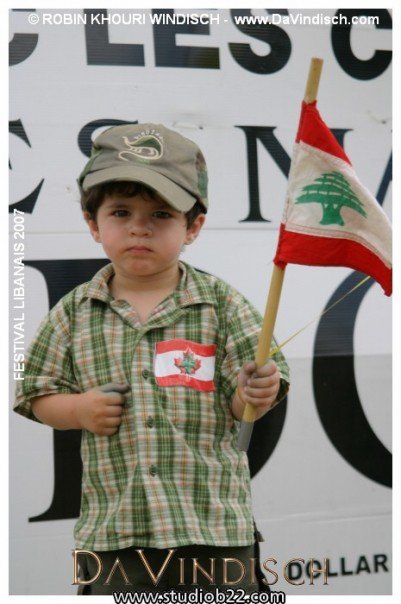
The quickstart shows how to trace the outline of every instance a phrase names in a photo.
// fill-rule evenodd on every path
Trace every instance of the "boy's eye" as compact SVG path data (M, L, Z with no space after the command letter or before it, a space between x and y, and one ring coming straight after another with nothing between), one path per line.
M117 210L113 211L112 215L118 217L126 217L128 214L128 212L129 211L120 209L121 210Z
M167 219L171 217L171 215L169 212L160 210L159 211L155 211L153 214L154 217L163 219Z

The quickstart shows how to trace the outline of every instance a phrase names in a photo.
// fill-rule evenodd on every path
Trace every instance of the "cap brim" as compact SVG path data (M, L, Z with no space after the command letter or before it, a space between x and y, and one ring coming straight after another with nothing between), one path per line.
M196 202L197 198L169 179L158 172L153 170L141 167L125 166L115 166L117 167L108 168L87 174L83 180L82 187L85 192L94 186L115 181L129 181L141 183L148 186L154 190L162 197L173 207L179 211L186 212L190 210Z

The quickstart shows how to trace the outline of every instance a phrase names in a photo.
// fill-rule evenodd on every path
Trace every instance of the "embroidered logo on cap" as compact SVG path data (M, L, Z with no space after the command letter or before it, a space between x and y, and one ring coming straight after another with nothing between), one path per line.
M134 156L139 159L146 161L152 161L160 159L163 155L164 150L163 137L155 130L147 131L140 132L131 142L127 136L123 136L122 139L127 148L119 152L119 158L125 161L130 161L130 156Z

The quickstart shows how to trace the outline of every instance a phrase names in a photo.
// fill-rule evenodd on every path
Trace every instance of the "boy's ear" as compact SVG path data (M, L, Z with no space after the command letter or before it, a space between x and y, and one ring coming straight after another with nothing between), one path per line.
M187 228L187 232L186 236L185 241L184 243L187 245L191 244L197 237L206 219L206 218L205 214L199 214L194 221L191 226Z
M94 220L90 213L86 211L86 212L83 213L84 217L85 220L88 225L90 231L93 238L96 242L101 243L99 230L95 218Z

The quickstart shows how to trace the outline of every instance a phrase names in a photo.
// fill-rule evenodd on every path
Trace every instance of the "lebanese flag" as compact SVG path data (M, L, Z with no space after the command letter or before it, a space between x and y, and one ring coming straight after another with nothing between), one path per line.
M380 205L358 179L346 154L321 118L315 102L309 103L303 102L299 126L291 164L286 201L274 263L284 269L287 263L321 266L346 266L371 276L382 286L386 295L392 295L391 225Z
M157 342L156 345L154 367L154 371L156 382L159 386L174 386L181 385L201 391L215 391L214 379L216 345L212 344L201 344L187 340L181 339Z

